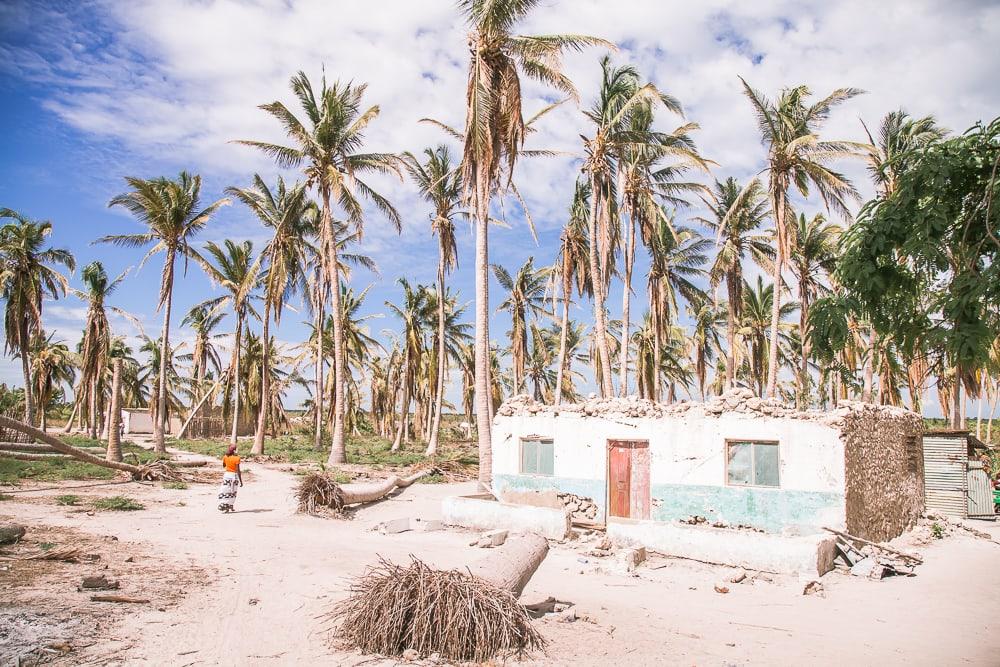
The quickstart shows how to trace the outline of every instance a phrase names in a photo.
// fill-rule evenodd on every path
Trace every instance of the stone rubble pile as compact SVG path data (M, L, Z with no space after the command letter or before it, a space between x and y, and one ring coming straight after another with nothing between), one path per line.
M589 498L579 496L569 493L559 493L557 498L561 501L566 512L570 514L572 520L576 521L591 522L595 520L598 512L598 506Z
M909 416L919 421L919 416L905 409L889 406L879 406L858 401L841 401L836 409L827 411L813 410L801 411L778 400L757 397L751 389L738 388L710 398L704 402L687 401L671 404L659 403L634 396L601 398L591 394L584 402L555 406L537 402L529 395L517 395L504 402L497 411L497 416L533 416L578 415L583 417L634 418L682 417L686 415L715 417L728 413L785 418L815 420L834 427L844 426L847 421L859 418L879 418Z

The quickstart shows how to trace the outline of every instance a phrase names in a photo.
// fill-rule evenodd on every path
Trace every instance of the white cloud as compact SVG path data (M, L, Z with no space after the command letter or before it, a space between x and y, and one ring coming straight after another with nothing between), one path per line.
M44 106L77 130L123 147L129 164L148 170L189 168L206 174L206 191L248 181L251 172L277 173L267 158L229 142L239 138L282 140L277 123L255 106L275 99L291 102L287 79L301 68L316 81L323 65L328 78L368 82L368 102L380 105L381 117L370 127L369 144L374 151L419 150L442 140L441 133L416 121L427 115L459 126L463 120L467 48L464 28L451 0L332 3L323 0L140 1L87 3L67 14L15 3L0 11L10 35L34 30L38 37L0 48L9 74L53 86ZM996 47L1000 40L1000 7L988 2L935 3L791 2L742 3L726 0L699 3L581 0L543 4L524 27L525 32L573 32L599 35L621 45L615 61L628 61L685 105L687 118L702 125L695 136L704 154L719 164L717 175L745 178L759 170L763 153L738 75L771 96L783 86L806 83L819 95L848 84L869 91L835 111L826 129L831 137L863 140L859 117L874 125L883 113L901 106L916 114L935 113L941 122L958 132L1000 110ZM396 202L405 220L403 241L376 215L371 216L365 248L383 268L383 291L373 292L373 304L380 304L398 275L432 276L435 247L428 236L426 210L407 183L381 177L373 180ZM556 230L562 224L579 164L571 158L523 163L518 180L540 230ZM579 134L589 132L578 108L567 104L543 120L531 144L579 153ZM540 264L552 260L553 247L535 247L522 227L494 232L494 256L516 264L532 253ZM567 70L588 105L599 81L598 49L567 57ZM223 212L210 236L264 239L246 212L235 206ZM471 286L470 236L463 230L462 269L454 280L468 292ZM552 99L552 92L527 82L526 108L533 111ZM861 165L844 165L866 194ZM115 163L114 178L125 168ZM664 119L665 128L680 121Z

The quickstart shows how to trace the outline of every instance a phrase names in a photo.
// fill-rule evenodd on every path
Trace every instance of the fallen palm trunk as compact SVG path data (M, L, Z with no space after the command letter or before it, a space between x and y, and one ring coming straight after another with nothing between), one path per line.
M180 475L168 464L162 461L157 461L150 464L140 465L132 465L121 462L109 461L67 444L61 440L37 428L5 416L0 415L0 428L5 428L25 434L42 443L49 445L57 452L97 466L127 472L136 480L169 480L180 479Z
M385 497L397 488L406 488L423 477L433 473L435 469L426 469L402 478L394 474L383 481L341 484L337 484L330 475L323 473L315 473L305 476L300 484L297 494L300 512L315 514L323 507L340 513L345 506L377 501Z
M490 554L469 567L470 574L490 582L513 593L518 598L530 579L541 564L548 552L548 541L543 537L533 532L507 540L503 547L492 550Z
M35 443L0 442L0 452L42 453L53 453L57 451L51 445Z
M442 658L455 661L487 662L501 656L518 655L544 648L544 639L533 625L525 607L518 603L517 597L547 553L548 544L541 536L530 534L515 538L466 570L437 571L414 557L408 566L399 566L382 559L353 584L350 596L334 610L337 635L344 642L367 653L398 656L411 649L422 657L437 653Z
M0 451L0 458L6 458L14 460L27 461L40 461L63 460L70 458L68 455L57 453L46 454L40 453L28 453L12 451Z

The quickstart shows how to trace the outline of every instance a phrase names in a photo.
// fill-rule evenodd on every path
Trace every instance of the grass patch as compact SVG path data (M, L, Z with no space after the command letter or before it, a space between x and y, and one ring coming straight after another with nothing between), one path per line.
M425 476L418 480L418 483L425 484L441 484L447 481L443 475L436 473L434 473L429 475Z
M2 501L13 500L14 496L10 494L0 493L0 501Z
M55 500L57 505L66 506L74 506L78 505L80 501L80 497L76 495L70 494L66 494L57 496L56 496Z
M54 543L46 542L39 543L39 547L42 551L46 552L50 550L56 546Z
M120 496L112 496L114 497L101 498L94 501L93 505L95 509L105 511L136 511L145 509L144 505L126 497Z
M188 484L182 481L169 481L163 483L162 487L166 489L179 490L185 490L189 488Z

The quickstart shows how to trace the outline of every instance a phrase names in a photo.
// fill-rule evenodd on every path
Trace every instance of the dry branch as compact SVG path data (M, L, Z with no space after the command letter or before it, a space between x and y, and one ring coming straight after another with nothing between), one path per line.
M131 603L150 603L149 599L117 595L92 595L90 598L91 601L100 602Z
M6 555L0 556L0 560L13 561L52 561L75 562L79 559L81 552L79 548L71 547L63 547L51 549L47 551L41 551L30 554L18 555Z

